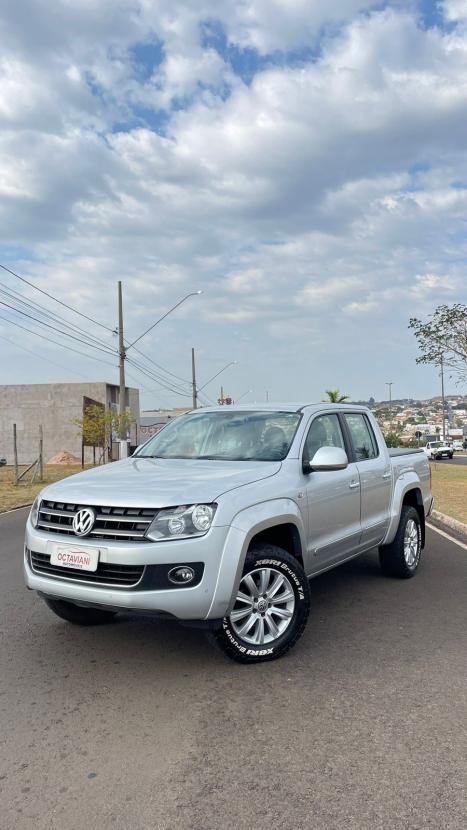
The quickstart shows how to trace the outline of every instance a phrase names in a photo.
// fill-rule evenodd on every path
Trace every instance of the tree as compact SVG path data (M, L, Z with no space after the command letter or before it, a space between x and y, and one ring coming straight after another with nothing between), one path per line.
M339 388L334 390L325 390L328 397L327 400L332 403L341 403L349 400L349 396L341 394Z
M85 410L82 418L73 419L73 423L80 429L78 433L82 438L85 445L100 448L101 452L98 463L102 463L105 459L105 448L109 446L112 438L112 434L120 434L120 430L126 432L135 420L131 413L126 412L121 415L103 406L95 405L90 405Z
M400 439L400 435L394 431L390 431L384 435L385 440L387 447L391 448L395 448L400 447L401 442Z
M453 306L443 305L438 306L433 314L425 321L414 318L410 318L409 326L414 332L421 354L416 358L416 362L422 364L439 364L442 356L445 367L451 368L460 379L467 378L467 306L456 302Z

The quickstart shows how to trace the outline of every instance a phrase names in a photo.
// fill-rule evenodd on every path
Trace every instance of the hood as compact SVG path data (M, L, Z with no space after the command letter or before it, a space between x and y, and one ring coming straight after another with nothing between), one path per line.
M41 496L49 500L91 505L138 507L167 507L182 504L207 503L215 501L218 496L231 490L274 475L281 469L281 462L220 461L188 459L167 459L134 457L88 470L69 477L46 487Z

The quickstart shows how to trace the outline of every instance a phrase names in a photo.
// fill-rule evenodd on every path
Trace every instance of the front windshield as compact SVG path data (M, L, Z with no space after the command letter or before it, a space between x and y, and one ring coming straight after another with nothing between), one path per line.
M143 457L223 460L237 461L250 460L278 461L285 458L289 450L301 417L299 413L284 412L217 411L190 413L173 420L141 448L134 456Z
M436 448L442 446L442 442L441 441L431 442L431 447Z

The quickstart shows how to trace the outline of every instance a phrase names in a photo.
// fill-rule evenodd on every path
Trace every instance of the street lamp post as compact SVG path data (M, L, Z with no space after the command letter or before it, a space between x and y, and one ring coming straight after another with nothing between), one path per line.
M215 379L229 367L237 364L237 361L232 361L227 364L208 380L200 387L196 386L195 364L194 359L194 349L192 349L192 378L193 400L193 408L197 408L198 394Z
M392 388L393 382L386 382L385 386L386 385L387 385L389 389L389 407L390 425L390 429L392 429Z
M235 402L235 403L239 403L239 401L243 399L246 395L250 394L254 390L248 389L250 390L247 390L239 396Z
M126 346L124 340L123 317L122 284L119 280L118 287L119 347L119 412L120 416L119 433L119 458L127 458L128 448L126 437L126 428L123 423L123 416L126 410L126 392L125 369L125 361L128 350L134 346L141 339L190 297L202 294L201 290L188 293L164 314L153 324L133 341Z

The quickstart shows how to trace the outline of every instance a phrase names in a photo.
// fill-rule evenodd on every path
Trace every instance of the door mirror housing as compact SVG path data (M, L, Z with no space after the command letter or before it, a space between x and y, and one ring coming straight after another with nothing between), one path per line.
M303 462L303 472L308 474L313 471L323 471L342 470L347 468L349 461L346 453L341 447L327 446L319 448L311 460Z

